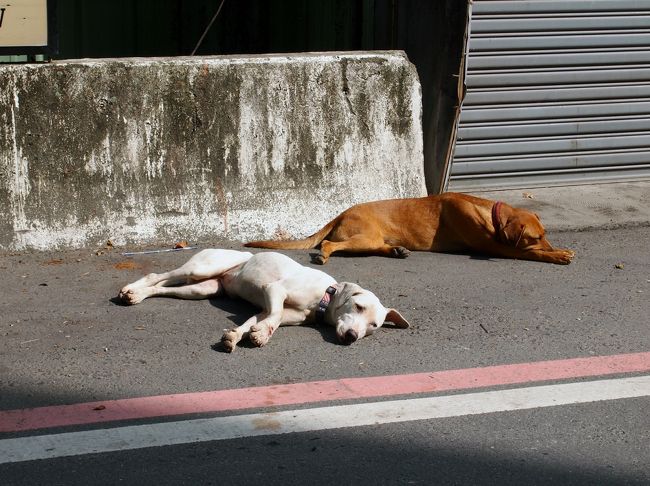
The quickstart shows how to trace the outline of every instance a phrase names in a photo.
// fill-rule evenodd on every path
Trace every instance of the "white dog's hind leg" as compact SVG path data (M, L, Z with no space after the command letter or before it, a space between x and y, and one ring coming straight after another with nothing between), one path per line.
M177 269L162 275L165 278L158 280L170 280L172 285L182 279L187 279L190 281L198 281L218 276L233 268L246 262L252 257L252 253L232 250L216 249L207 249L201 251L188 260L187 262Z
M132 289L125 293L120 294L121 299L126 303L132 305L136 304L147 298L157 296L164 296L192 300L198 300L203 299L220 294L224 290L218 279L209 279L204 281L193 284L175 287L154 286Z
M205 249L195 255L179 268L161 274L151 273L122 288L118 296L127 303L137 303L144 299L131 299L128 294L136 290L154 286L162 287L201 281L218 276L231 269L247 261L252 257L251 253L232 250L212 249ZM148 292L144 292L144 298L149 297Z
M129 292L129 291L142 288L149 287L156 285L164 281L168 278L168 272L162 274L150 273L139 279L127 285L121 289L120 294Z
M119 293L119 298L128 303L133 304L137 303L150 296L145 290L154 287L163 287L169 285L174 285L188 283L191 279L190 275L183 266L172 271L159 274L151 273L132 283L122 288ZM145 295L139 300L130 296L135 293L139 293Z

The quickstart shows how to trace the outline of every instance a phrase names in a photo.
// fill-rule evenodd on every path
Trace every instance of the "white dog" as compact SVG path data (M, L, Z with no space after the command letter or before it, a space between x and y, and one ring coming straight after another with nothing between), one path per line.
M308 321L320 321L335 326L339 342L349 344L372 333L387 320L402 328L406 328L410 325L395 309L385 308L374 294L353 283L338 283L329 275L319 270L303 266L283 254L272 252L253 254L246 252L218 249L207 249L198 253L178 269L163 274L150 274L123 288L119 294L120 299L127 304L136 304L149 297L156 296L169 296L187 299L203 299L225 293L229 296L242 298L261 308L262 312L248 319L242 326L225 331L221 341L229 353L233 351L239 341L248 336L254 345L264 346L278 327L282 325L298 325Z

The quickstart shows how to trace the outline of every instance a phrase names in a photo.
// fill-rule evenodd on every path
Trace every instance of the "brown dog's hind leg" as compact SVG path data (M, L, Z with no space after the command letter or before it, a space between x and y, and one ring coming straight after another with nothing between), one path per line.
M394 246L390 247L389 245L390 250L390 254L386 256L388 256L396 258L405 258L409 256L411 252L407 248L400 246Z
M362 235L358 235L343 241L336 242L327 240L322 241L319 254L314 259L314 263L323 264L327 262L332 253L341 251L355 253L362 253L397 258L405 258L410 255L410 251L404 247L398 246L393 246L386 244L382 238L368 238Z

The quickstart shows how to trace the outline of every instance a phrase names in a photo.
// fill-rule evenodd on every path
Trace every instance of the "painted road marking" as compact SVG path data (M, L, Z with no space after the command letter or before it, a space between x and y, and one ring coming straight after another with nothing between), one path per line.
M354 378L270 386L124 399L27 409L0 411L0 432L13 432L65 426L198 413L207 413L284 406L329 401L438 392L566 379L571 379L637 372L650 372L650 352L560 360L412 374L361 378Z
M540 386L453 395L358 404L222 417L58 434L0 440L0 464L5 463L109 452L241 438L374 425L480 414L650 396L650 375L625 378Z

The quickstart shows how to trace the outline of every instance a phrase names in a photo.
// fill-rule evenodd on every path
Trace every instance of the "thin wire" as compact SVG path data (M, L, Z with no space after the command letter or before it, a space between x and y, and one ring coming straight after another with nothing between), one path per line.
M200 247L196 246L191 247L187 247L175 248L168 249L150 250L143 251L127 252L122 253L122 256L127 256L127 257L135 255L152 254L157 253L174 252L181 251L198 249Z
M220 5L217 11L203 33L196 45L191 54L191 56L194 56L197 50L201 44L210 29L218 16L226 0L222 0Z

